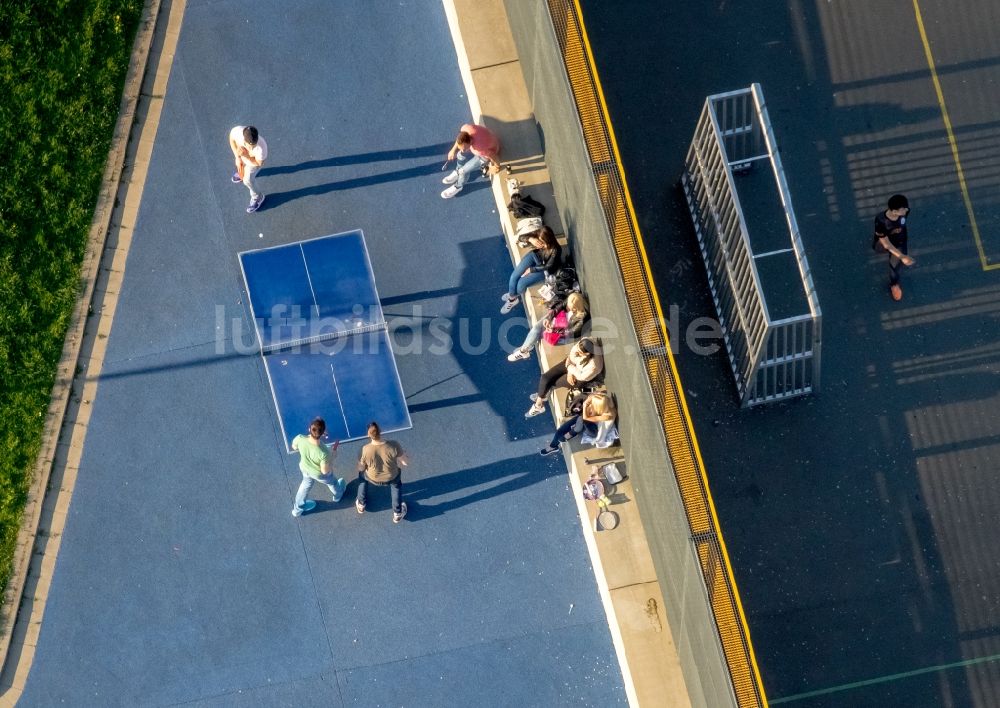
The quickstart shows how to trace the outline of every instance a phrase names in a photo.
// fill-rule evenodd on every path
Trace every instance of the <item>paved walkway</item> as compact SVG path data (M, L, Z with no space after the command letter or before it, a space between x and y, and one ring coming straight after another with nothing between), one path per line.
M496 311L510 262L485 183L446 203L439 198L442 155L469 110L444 12L437 3L305 2L187 2L139 208L127 217L134 231L110 329L98 335L106 346L100 371L88 370L85 382L96 390L42 624L19 647L32 660L6 698L23 690L21 705L547 705L624 703L622 678L562 462L536 456L551 421L521 417L534 370L511 375L498 339L504 332ZM397 436L414 457L403 488L411 516L393 526L387 500L374 497L364 518L352 510L353 485L340 505L321 499L317 512L296 520L289 513L298 478L297 458L284 456L263 365L246 346L250 331L235 253L354 228L364 229L385 311L395 319L397 358L415 429ZM229 183L228 128L250 121L259 127L272 152L259 184L268 195L264 210L247 216L245 188ZM358 446L343 448L339 469L347 475ZM452 342L442 352L429 348L434 334Z

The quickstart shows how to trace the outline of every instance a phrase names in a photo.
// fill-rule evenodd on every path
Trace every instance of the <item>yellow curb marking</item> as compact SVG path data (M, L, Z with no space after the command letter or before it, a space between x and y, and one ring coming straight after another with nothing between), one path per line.
M936 70L936 66L932 53L919 5L918 0L913 0L913 6L917 25L923 46L929 69L950 147L963 199L982 269L988 271L1000 268L1000 263L990 264L986 256L961 162L957 142L946 105L941 84Z
M579 0L572 0L579 19L583 45L601 109L623 190L628 216L633 228L639 253L650 289L659 325L664 342L669 342L669 336L665 325L666 321L655 284L625 175L623 163L589 40L583 20L583 14ZM678 385L678 398L705 493L708 510L720 549L726 577L730 583L737 616L742 630L753 679L765 706L767 701L742 602L731 564L708 481L707 472L700 450L700 446L682 388ZM674 380L680 383L680 377L671 348L667 345L666 352Z

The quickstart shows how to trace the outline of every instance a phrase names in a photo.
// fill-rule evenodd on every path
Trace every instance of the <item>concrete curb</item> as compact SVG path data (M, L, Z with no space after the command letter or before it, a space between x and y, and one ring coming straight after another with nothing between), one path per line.
M612 533L598 533L596 506L587 503L579 491L592 472L587 457L605 457L609 451L585 447L575 440L562 450L587 549L622 677L624 691L630 706L657 705L688 708L692 705L666 611L664 599L635 500L636 494L629 478L618 484L615 507L622 528ZM503 130L501 162L517 167L514 175L532 195L547 205L546 221L559 235L562 229L544 151L517 49L509 30L506 9L501 0L443 0L474 122ZM508 252L515 262L525 251L516 244L513 222L506 208L508 196L505 178L490 181ZM544 371L565 357L570 346L537 348L538 363ZM549 413L558 424L564 416L560 400L564 388L551 395ZM545 314L542 307L529 297L523 305L532 323Z

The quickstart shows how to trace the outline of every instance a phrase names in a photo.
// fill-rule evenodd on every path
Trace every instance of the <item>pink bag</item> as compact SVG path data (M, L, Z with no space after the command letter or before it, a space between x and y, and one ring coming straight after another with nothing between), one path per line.
M566 310L562 310L554 317L551 326L552 330L543 332L543 340L550 345L558 345L568 324L568 318Z

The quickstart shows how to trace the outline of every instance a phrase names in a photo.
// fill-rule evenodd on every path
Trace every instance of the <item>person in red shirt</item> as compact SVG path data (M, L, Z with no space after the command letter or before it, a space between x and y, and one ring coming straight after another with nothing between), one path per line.
M475 179L481 172L483 165L489 165L489 175L498 173L500 167L498 161L500 145L497 136L486 127L472 124L463 124L454 144L447 154L447 161L457 160L456 168L443 179L443 183L450 186L441 193L441 198L450 199L462 191L465 183Z

